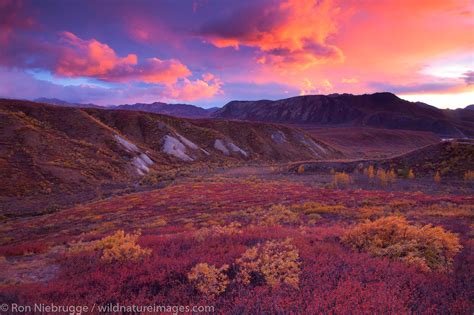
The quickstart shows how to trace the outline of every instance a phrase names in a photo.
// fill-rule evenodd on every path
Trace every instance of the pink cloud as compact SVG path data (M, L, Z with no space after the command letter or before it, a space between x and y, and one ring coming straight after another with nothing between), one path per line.
M158 58L151 58L147 59L143 62L139 63L137 55L131 53L125 57L119 57L112 48L94 39L88 40L83 40L68 31L61 33L61 47L55 70L56 74L71 77L92 77L106 81L118 82L137 81L149 83L155 83L170 84L176 82L179 78L183 78L191 75L190 70L178 61L173 59L169 60L161 60Z
M191 101L199 99L206 99L211 98L218 94L222 93L221 87L222 83L220 80L210 73L207 73L202 76L202 79L192 80L186 79L186 78L174 85L168 86L165 90L164 95L168 98L172 99L176 99L186 101Z
M156 85L149 87L128 86L113 88L107 88L99 86L85 85L73 85L65 86L42 80L36 79L32 75L19 70L6 70L0 68L0 97L27 99L33 99L41 97L57 98L73 102L84 103L92 103L100 105L104 105L140 102L153 102L157 101L172 102L192 101L202 99L208 99L223 93L221 89L222 84L219 79L209 74L205 76L212 79L205 81L204 78L195 80L183 79L174 84L162 86Z

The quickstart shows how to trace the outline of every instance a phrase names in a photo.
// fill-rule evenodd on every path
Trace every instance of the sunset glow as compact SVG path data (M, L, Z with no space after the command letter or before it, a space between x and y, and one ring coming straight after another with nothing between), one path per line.
M470 0L385 0L381 1L303 0L217 1L210 0L117 2L99 1L20 1L0 0L0 97L29 99L52 97L72 102L94 103L99 105L162 101L174 103L183 102L196 104L204 107L221 106L233 99L276 99L309 94L392 92L409 100L425 102L443 108L458 108L474 103L474 3Z

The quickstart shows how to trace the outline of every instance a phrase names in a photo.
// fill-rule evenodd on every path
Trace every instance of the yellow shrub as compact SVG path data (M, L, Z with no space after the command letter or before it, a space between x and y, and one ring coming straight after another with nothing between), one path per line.
M299 174L303 174L305 172L305 168L304 165L300 165L297 170L298 175Z
M229 266L228 265L224 265L220 268L215 267L214 265L210 265L206 263L200 263L194 266L188 275L188 280L194 283L197 290L201 293L210 297L214 297L224 292L229 282L227 275L225 273Z
M307 202L302 204L293 206L294 209L298 211L302 211L304 214L309 215L315 213L320 214L324 213L325 214L336 214L340 215L346 213L347 209L345 206L341 205L325 205L315 202Z
M375 170L373 165L370 165L365 171L364 169L364 172L367 176L370 180L371 179L375 177Z
M224 226L213 226L209 228L204 228L200 229L194 233L194 236L197 240L202 241L208 237L212 236L233 235L241 234L242 233L241 228L241 224L237 222L233 222L228 225Z
M350 175L344 172L340 173L341 172L337 172L334 174L333 183L335 187L338 187L340 185L346 185L350 184L351 180Z
M366 206L357 209L356 214L359 218L368 219L372 219L377 218L383 215L384 213L384 208L379 206Z
M474 181L474 171L466 171L464 174L464 180L467 181Z
M167 223L166 219L162 217L159 217L157 218L151 222L145 224L145 227L150 228L155 228L162 227L167 225Z
M260 244L247 250L236 262L239 268L238 280L247 285L252 282L252 277L256 275L262 277L269 286L273 287L277 287L284 283L295 288L299 286L299 276L301 272L299 257L299 253L296 247L291 244L291 239L287 239L283 241L268 241L262 245Z
M434 227L430 225L426 225L421 227L410 225L404 217L396 216L392 216L359 224L350 229L342 238L343 242L360 251L365 251L375 256L381 256L399 259L408 263L415 264L426 270L448 270L452 262L455 255L460 251L461 247L459 240L456 234L446 231L441 227Z
M85 244L81 243L74 244L71 250L72 252L87 251L96 251L101 253L101 260L106 262L125 261L136 261L141 259L150 254L152 250L141 248L136 242L141 234L138 232L131 234L127 234L122 230L118 230L115 234L108 236L96 241L90 242Z
M388 181L392 182L396 182L397 178L397 175L394 169L392 169L387 173L388 177Z
M446 204L438 204L432 205L425 207L419 208L415 210L409 212L409 216L423 216L446 217L461 217L474 218L474 206L470 205L461 205L448 203Z
M378 170L377 171L377 175L376 173L378 180L379 178L380 183L382 186L386 186L389 181L391 180L390 175L390 173L385 171L386 170L380 169Z
M269 208L268 211L262 213L262 215L257 219L258 225L265 226L273 226L281 224L293 224L299 222L299 215L291 210L284 205L278 204Z

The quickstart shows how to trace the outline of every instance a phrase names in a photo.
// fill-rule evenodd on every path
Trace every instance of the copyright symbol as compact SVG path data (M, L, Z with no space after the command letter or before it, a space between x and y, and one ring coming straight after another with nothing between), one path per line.
M5 303L0 306L0 310L4 312L8 311L9 307L8 304Z

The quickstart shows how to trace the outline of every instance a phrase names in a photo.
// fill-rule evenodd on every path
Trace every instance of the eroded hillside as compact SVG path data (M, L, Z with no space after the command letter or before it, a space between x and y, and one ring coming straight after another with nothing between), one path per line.
M280 162L337 157L340 153L328 145L318 142L302 131L294 128L271 124L183 119L150 113L50 106L26 101L2 100L0 104L1 136L2 147L0 153L1 181L0 196L17 196L42 194L109 184L118 185L136 182L147 174L156 173L180 166L195 167L250 162Z

